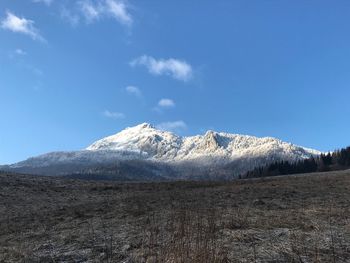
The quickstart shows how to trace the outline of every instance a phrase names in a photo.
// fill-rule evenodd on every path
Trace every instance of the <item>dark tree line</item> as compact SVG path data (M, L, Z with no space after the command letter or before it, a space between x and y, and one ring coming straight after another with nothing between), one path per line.
M281 161L272 163L272 164L262 167L258 167L242 176L244 178L262 177L292 174L319 172L327 171L342 170L350 168L350 147L348 147L343 149L332 152L333 153L322 154L319 156L313 157L295 162Z

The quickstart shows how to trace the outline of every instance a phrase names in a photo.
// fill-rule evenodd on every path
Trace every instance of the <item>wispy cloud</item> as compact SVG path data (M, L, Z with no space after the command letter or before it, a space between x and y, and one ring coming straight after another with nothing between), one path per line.
M160 107L167 108L175 107L175 102L171 99L164 98L162 99L158 102L158 106Z
M10 52L9 53L9 57L16 66L17 67L22 70L27 70L25 71L29 72L40 79L45 75L43 70L35 65L27 61L24 56L28 55L26 54L28 53L24 50L20 48L17 48Z
M22 18L17 16L11 12L7 10L6 17L1 22L1 28L12 31L12 32L24 34L30 36L32 39L41 41L45 41L45 40L40 34L38 30L34 26L34 21L27 19L23 17Z
M60 13L61 18L68 23L73 27L75 27L79 24L80 18L81 17L77 14L71 11L65 7L62 7Z
M174 132L178 132L182 130L186 130L187 128L187 126L185 122L181 120L177 121L171 122L164 122L157 125L155 126L159 129Z
M128 86L125 89L128 93L137 97L141 97L142 96L142 92L141 91L138 87L134 86L130 86L132 85Z
M32 2L37 3L43 3L47 5L48 6L50 6L52 4L53 0L32 0Z
M90 1L82 1L80 2L79 2L81 10L82 13L88 22L92 22L100 17L102 11L101 7L102 8L101 4L95 4Z
M32 71L32 73L39 77L45 76L44 75L44 73L41 69L34 66L27 65L27 68Z
M117 20L122 24L129 26L131 26L131 25L133 22L132 16L130 14L127 10L127 6L126 6L125 2L121 1L111 0L106 0L106 11L109 13Z
M103 113L104 116L108 118L117 119L123 119L125 118L125 114L120 112L112 112L108 110L105 110Z
M105 16L114 18L116 20L121 24L127 26L131 26L133 22L133 19L131 15L128 11L128 7L125 1L119 0L100 0L96 1L87 0L79 2L81 11L86 20L90 23L101 18Z
M172 58L166 59L156 59L151 56L144 55L131 61L130 64L132 67L139 66L145 66L151 74L156 75L167 75L172 77L175 79L183 81L187 81L192 78L193 73L192 66L188 63L186 61Z
M22 56L27 54L25 51L19 48L14 51L16 55L18 55Z

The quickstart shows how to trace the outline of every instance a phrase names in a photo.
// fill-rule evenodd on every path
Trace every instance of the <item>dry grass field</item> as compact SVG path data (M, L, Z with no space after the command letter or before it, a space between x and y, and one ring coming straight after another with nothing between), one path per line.
M18 175L0 175L0 262L189 262L350 262L350 171L316 174L221 182L118 183L114 182L88 181Z

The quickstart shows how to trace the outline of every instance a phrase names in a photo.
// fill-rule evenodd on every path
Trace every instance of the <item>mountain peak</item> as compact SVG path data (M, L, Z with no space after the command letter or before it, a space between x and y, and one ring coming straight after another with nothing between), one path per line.
M155 128L155 126L149 123L145 122L143 123L142 123L136 126L136 127L145 128Z
M206 137L210 136L214 136L218 133L215 131L211 130L207 130L204 135Z
M144 123L138 124L138 125L126 128L125 130L132 129L140 130L143 129L155 129L155 126L149 123L145 122Z
M152 124L148 123L142 123L133 127L129 127L113 135L109 136L97 141L85 149L88 150L107 150L128 151L154 153L159 144L165 143L167 145L173 142L178 140L178 136L165 131L157 130Z

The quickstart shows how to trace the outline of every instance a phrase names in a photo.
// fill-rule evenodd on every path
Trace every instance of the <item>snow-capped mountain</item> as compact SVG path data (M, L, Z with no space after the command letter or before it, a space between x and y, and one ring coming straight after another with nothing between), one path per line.
M85 149L91 151L114 151L131 152L139 156L153 160L170 162L179 161L199 160L203 158L207 160L212 158L224 162L230 161L249 156L251 157L258 156L274 155L283 157L289 160L297 160L319 154L318 151L298 146L270 137L260 138L252 136L224 133L212 131L207 131L204 135L200 135L188 137L182 137L170 132L158 130L149 123L144 123L134 127L128 128L114 135L101 139Z
M144 123L133 127L127 128L116 134L97 141L81 151L67 152L54 152L31 158L9 166L6 168L24 172L46 174L66 174L90 172L101 173L112 173L121 166L130 168L130 164L141 167L148 167L150 173L154 172L161 177L168 177L167 173L180 177L184 174L186 178L191 178L189 171L200 171L203 175L210 171L215 174L215 169L223 169L223 167L230 167L228 173L236 175L254 168L254 167L281 160L295 161L320 154L320 152L268 137L262 138L251 136L208 131L203 135L187 137L179 136L173 133L157 129L150 124Z

